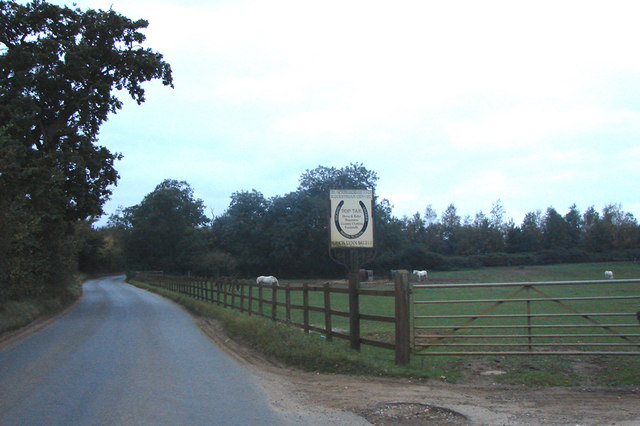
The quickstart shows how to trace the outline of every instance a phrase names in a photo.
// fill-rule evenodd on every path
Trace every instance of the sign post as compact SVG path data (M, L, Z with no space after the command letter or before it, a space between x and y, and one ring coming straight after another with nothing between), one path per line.
M350 341L352 349L360 350L360 328L359 295L360 279L359 274L360 266L374 258L375 252L373 225L373 190L337 189L330 191L330 239L329 252L333 260L344 265L348 270L349 294L350 329Z

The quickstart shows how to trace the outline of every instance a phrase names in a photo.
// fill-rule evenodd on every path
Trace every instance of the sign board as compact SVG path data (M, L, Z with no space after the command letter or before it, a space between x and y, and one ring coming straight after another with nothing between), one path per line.
M330 190L330 203L331 207L330 228L330 248L374 248L373 227L373 190Z

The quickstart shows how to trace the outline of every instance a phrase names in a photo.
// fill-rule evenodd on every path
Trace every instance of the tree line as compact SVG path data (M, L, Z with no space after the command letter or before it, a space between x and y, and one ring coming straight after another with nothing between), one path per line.
M329 257L329 189L375 189L379 176L362 164L354 163L341 168L319 166L302 174L296 191L284 195L267 198L257 190L234 192L227 211L212 219L206 218L204 202L194 197L192 187L185 181L165 180L138 204L111 216L108 225L95 231L108 239L110 254L115 248L123 262L122 267L134 270L161 270L179 274L249 276L274 274L284 277L323 277L344 275L344 269ZM417 212L411 217L395 218L390 201L376 198L374 209L376 257L367 267L383 274L392 269L450 269L488 266L538 264L636 258L640 253L640 228L635 217L616 204L605 205L599 213L593 206L580 213L575 203L564 216L552 207L527 213L520 225L508 218L500 200L495 201L489 214L480 211L473 217L460 217L454 204L450 204L440 216L429 204L423 213ZM86 255L85 260L94 259L94 267L113 264L109 259ZM99 239L85 247L85 253L102 253Z

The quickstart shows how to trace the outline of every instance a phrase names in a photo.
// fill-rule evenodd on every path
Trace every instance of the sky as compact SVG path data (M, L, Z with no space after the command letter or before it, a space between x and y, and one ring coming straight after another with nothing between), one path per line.
M320 166L341 168L356 162L378 173L377 197L389 199L394 217L411 216L431 205L439 217L452 202L461 216L489 213L498 200L518 226L526 213L553 207L563 216L574 203L582 213L592 205L599 211L613 202L640 220L640 26L637 21L640 3L615 1L358 1L253 0L245 1L185 0L75 0L79 8L113 9L131 19L148 19L145 46L162 53L173 69L174 90L157 81L145 83L146 102L139 106L130 101L100 129L99 144L125 157L115 165L121 176L99 224L120 207L135 206L165 178L187 181L205 205L207 216L223 215L234 192L257 190L268 198L296 191L302 173ZM72 2L49 0L60 5Z

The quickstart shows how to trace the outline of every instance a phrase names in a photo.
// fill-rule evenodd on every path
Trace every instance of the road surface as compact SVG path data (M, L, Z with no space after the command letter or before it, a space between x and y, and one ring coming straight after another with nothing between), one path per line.
M298 414L280 412L269 406L269 398L255 376L217 348L196 326L191 316L181 308L161 297L124 283L122 277L111 277L85 282L83 297L70 312L48 327L0 350L0 425L45 424L49 425L126 424L252 425L323 424L341 423L335 416L306 418Z

